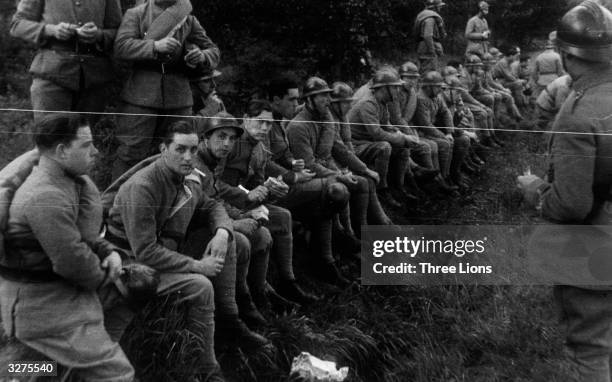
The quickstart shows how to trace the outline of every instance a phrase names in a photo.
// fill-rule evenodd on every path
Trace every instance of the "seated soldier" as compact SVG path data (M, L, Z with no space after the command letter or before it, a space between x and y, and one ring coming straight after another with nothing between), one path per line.
M336 82L332 85L331 102L330 109L335 125L336 135L334 144L332 148L332 154L346 159L339 160L347 163L346 168L355 173L359 173L360 162L364 163L356 156L352 142L350 125L347 123L346 116L354 100L352 96L353 92L350 86L342 82ZM369 199L367 215L369 224L380 225L393 225L392 221L387 215L379 201L376 191L376 187L380 180L379 174L368 168L368 173L364 178L368 181Z
M314 296L304 292L298 284L293 273L293 243L291 231L291 213L285 209L275 206L266 213L266 208L257 203L260 190L267 196L267 190L263 188L246 193L242 190L225 183L219 176L226 158L231 153L236 142L243 134L244 130L233 116L225 112L221 112L209 120L204 131L198 150L196 168L203 172L213 181L212 194L217 198L223 200L228 213L240 219L234 229L246 235L251 240L255 261L251 261L248 276L249 285L254 300L258 307L267 309L271 299L277 305L288 306L287 302L274 291L266 281L268 253L271 249L277 262L280 277L279 288L282 294L291 300L301 304L308 304L317 300ZM266 224L267 228L261 225Z
M315 174L307 170L291 171L271 160L271 154L266 145L272 123L272 109L266 100L252 100L249 104L244 120L244 127L247 133L241 137L219 171L222 179L228 184L235 187L242 186L254 194L252 200L259 202L267 202L266 206L270 209L271 221L275 220L273 215L290 209L289 219L281 219L283 231L291 228L291 215L303 222L312 230L312 252L319 255L318 277L325 281L343 286L350 283L342 274L336 264L332 251L332 216L346 206L349 196L347 188L341 183L324 178L314 178ZM286 273L292 276L293 269L287 266Z
M180 121L171 125L160 146L161 156L151 164L138 171L120 186L107 220L107 235L109 240L129 253L130 257L157 270L160 274L159 296L175 293L182 297L178 300L188 304L188 329L200 337L204 346L200 373L220 374L213 348L213 335L224 340L224 344L249 348L259 348L269 343L265 338L250 331L239 317L235 299L237 253L239 264L248 264L248 240L241 234L233 231L232 222L222 205L209 197L203 190L203 174L193 169L198 143L198 138L191 123ZM200 231L201 226L208 228L205 232Z
M365 95L356 101L352 106L347 115L347 119L351 126L351 132L356 154L365 163L374 167L380 178L378 188L379 196L393 208L401 207L396 198L412 204L420 198L412 193L410 189L405 189L405 179L413 177L410 168L410 147L418 142L418 137L404 134L396 127L390 125L390 119L388 106L398 100L398 87L403 84L396 70L388 67L377 71ZM431 161L431 155L428 151L424 156Z
M0 307L5 333L69 369L83 380L130 381L134 380L134 370L117 342L121 336L122 328L105 329L105 324L123 321L116 308L104 315L98 291L105 288L119 277L122 265L121 258L112 245L99 237L102 215L99 192L91 180L86 174L93 164L98 152L94 146L89 123L78 115L49 115L37 123L34 141L41 155L38 166L17 190L10 206L6 234L6 245L0 256Z
M526 106L526 102L524 98L523 92L526 81L516 77L512 73L511 68L511 64L519 59L520 55L520 50L516 47L508 46L502 49L503 56L495 65L492 70L492 74L493 78L499 80L502 85L503 86L511 90L514 99L516 104L520 109Z
M485 82L482 60L476 55L471 55L466 58L465 66L467 74L465 78L462 78L463 83L473 97L487 107L493 110L495 117L497 123L500 118L500 111L501 95L495 93L489 89Z
M486 53L482 58L484 75L484 80L483 85L501 96L502 103L506 106L507 112L512 114L515 119L520 120L523 118L515 103L510 90L502 86L498 81L494 80L491 71L496 62L495 58L490 53Z
M451 146L449 151L453 156L443 164L446 165L441 170L445 182L452 186L458 187L460 185L455 185L454 181L461 183L462 179L460 172L460 168L463 160L469 151L469 138L464 135L455 136L453 133L455 129L450 111L441 96L442 88L445 84L441 75L437 72L429 72L424 75L421 89L418 96L417 111L415 117L420 134L430 139L435 140L439 147L446 145Z

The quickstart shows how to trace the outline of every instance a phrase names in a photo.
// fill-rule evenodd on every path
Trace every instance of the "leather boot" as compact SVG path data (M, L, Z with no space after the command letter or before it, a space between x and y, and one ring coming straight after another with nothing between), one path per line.
M389 207L393 209L398 209L402 207L401 203L396 200L392 195L390 189L386 188L379 191L379 199Z
M268 322L255 306L252 299L250 295L246 295L242 295L236 296L240 319L252 330L263 327L267 326Z
M265 293L271 307L271 310L279 314L287 314L297 310L301 307L299 304L288 300L277 293L275 289L271 285L267 284Z
M298 285L297 280L282 280L279 284L277 289L279 294L283 297L289 300L297 303L301 305L309 305L318 301L319 301L319 298L313 294L305 292L302 288Z
M318 277L322 280L328 283L336 285L340 287L345 287L351 284L349 280L343 276L341 272L334 261L331 263L322 263L318 270Z
M244 350L253 350L261 348L271 344L269 340L262 336L250 330L244 322L236 315L224 315L216 318L216 323L215 342L231 347L239 347Z
M226 381L221 370L220 366L216 365L218 366L213 370L211 372L207 373L202 382L224 382Z
M412 171L414 175L415 178L426 181L434 178L439 174L439 170L434 169L430 169L420 166L417 165Z

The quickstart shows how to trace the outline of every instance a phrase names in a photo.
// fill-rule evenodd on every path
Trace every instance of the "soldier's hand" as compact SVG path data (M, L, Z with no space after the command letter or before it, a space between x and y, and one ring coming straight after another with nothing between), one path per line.
M122 270L122 261L120 256L117 252L113 251L102 261L101 265L102 269L106 269L106 277L104 281L104 285L114 282L121 274Z
M357 185L357 179L349 172L350 173L343 174L339 176L337 176L337 180L342 183L346 185L349 189Z
M408 145L411 145L418 144L420 140L418 136L419 135L411 135L403 134L405 138L404 138Z
M229 247L229 232L224 229L218 229L213 237L208 244L204 254L210 254L210 256L221 258L225 258Z
M184 59L187 65L194 67L200 64L205 61L205 56L203 52L198 48L196 48L191 50L185 55Z
M296 179L295 183L304 183L309 181L313 179L316 175L316 173L312 171L307 169L303 169L302 171L298 172L296 172Z
M162 39L154 42L154 46L155 52L162 54L172 54L176 51L181 47L181 43L177 40L171 37L166 37Z
M205 255L203 259L199 261L201 266L201 270L200 271L204 276L211 277L217 276L223 269L225 259L217 257L211 256L207 256Z
M297 173L300 172L305 169L305 163L303 159L297 159L292 161L292 171Z
M234 230L247 236L248 237L254 234L259 227L259 223L255 219L251 218L243 218L245 219L234 220L233 225Z
M88 44L92 44L96 42L100 37L101 33L96 25L92 22L87 22L81 27L76 29L76 31L79 41Z
M261 203L266 200L267 197L269 192L267 187L263 186L259 186L247 193L247 198L249 202L254 203Z
M276 184L272 184L268 186L269 191L272 196L277 199L281 199L287 195L289 190L289 186L283 183L282 185Z
M454 138L452 134L448 133L450 134L446 134L445 137L448 141L452 143L453 141L454 143Z
M377 172L370 169L367 169L366 174L366 176L374 180L375 183L378 184L380 183L380 176Z
M76 32L76 26L69 23L62 22L58 24L47 24L44 28L44 32L48 37L52 37L58 40L62 40L63 41L68 40L74 36Z
M258 207L251 210L247 212L247 216L248 216L257 221L261 223L265 223L269 221L269 210L263 205L258 206Z

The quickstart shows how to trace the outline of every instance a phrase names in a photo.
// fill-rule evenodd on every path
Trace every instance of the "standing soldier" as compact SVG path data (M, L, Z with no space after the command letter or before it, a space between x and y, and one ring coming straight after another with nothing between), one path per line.
M554 123L550 147L548 176L546 182L534 175L521 176L518 180L527 200L538 206L543 217L559 224L576 224L585 225L584 232L594 221L593 217L604 212L604 202L610 198L612 166L609 159L612 155L612 137L608 134L612 129L612 121L609 117L612 98L612 13L592 1L587 1L570 10L562 19L558 28L558 42L564 68L573 80L572 90ZM566 344L572 355L570 360L579 381L610 381L612 346L612 297L609 286L590 286L569 283L554 287L555 298L561 309L563 322L567 325ZM565 238L572 239L575 227L567 227ZM573 267L571 273L589 272ZM562 261L562 253L552 255L557 256L554 261ZM583 256L583 252L569 254L566 256ZM589 232L599 230L593 227Z
M534 96L537 98L540 93L551 83L556 79L562 76L564 73L560 55L555 50L556 32L551 32L550 36L545 48L546 50L536 57L531 74L532 80L536 87Z
M193 99L187 74L187 68L213 69L218 65L220 52L217 47L209 38L197 19L191 14L192 8L189 0L151 0L129 10L125 14L115 40L115 53L116 57L133 63L133 70L122 91L121 98L124 103L120 109L122 114L117 117L117 136L119 143L116 160L113 169L113 179L117 179L121 174L154 151L154 136L164 136L163 131L172 120L166 116L188 116L192 114Z
M445 54L441 43L442 39L446 38L446 32L443 20L439 13L442 7L446 5L442 0L426 0L426 8L417 15L414 25L414 34L417 39L417 50L419 61L421 74L431 71L435 71L439 69L439 59Z
M478 3L479 13L471 18L466 25L465 36L468 41L468 44L466 50L466 55L475 54L482 58L484 54L488 52L490 35L488 23L485 17L489 14L489 6L487 2L482 1Z
M121 20L121 11L119 0L80 0L75 2L67 0L46 1L42 0L21 0L12 21L10 31L11 35L35 44L39 49L29 69L34 78L30 89L32 108L36 111L69 111L100 112L104 110L108 84L114 77L109 55L112 48L116 32ZM34 113L36 121L42 117L44 113Z

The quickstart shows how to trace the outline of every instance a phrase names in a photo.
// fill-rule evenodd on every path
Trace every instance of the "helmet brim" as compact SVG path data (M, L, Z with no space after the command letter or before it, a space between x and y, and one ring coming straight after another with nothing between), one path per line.
M210 80L214 78L216 78L222 75L222 72L215 70L214 70L212 74L205 76L196 77L191 79L190 78L190 82L200 82Z
M314 91L309 92L302 95L303 100L304 99L314 95L326 93L332 93L333 91L333 89L327 88L326 89L322 89Z
M612 62L612 44L597 46L586 48L577 46L564 41L560 39L556 39L560 50L564 51L572 55L580 58L586 61L597 62L605 63Z
M345 97L343 98L333 98L331 99L331 103L348 102L352 102L356 100L356 98L352 97Z
M397 81L388 83L384 83L372 84L370 87L370 89L374 89L387 86L401 86L405 84L405 82L401 80Z

